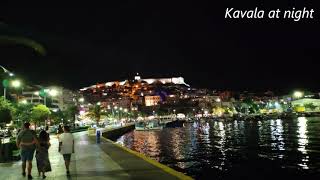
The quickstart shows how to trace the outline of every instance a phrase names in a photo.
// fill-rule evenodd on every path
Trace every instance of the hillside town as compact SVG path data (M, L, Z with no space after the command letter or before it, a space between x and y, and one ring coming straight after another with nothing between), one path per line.
M190 121L201 118L217 118L224 119L245 118L255 116L267 116L280 117L280 115L297 113L304 114L320 112L320 104L319 93L300 90L296 90L284 95L275 94L271 91L260 93L249 92L221 91L206 89L201 89L190 86L183 77L154 78L144 78L137 73L134 77L123 80L117 80L109 82L99 83L76 90L71 90L58 86L46 86L27 84L22 84L23 80L19 80L14 76L10 76L10 71L3 68L7 75L5 80L3 80L3 85L10 84L5 88L6 94L1 103L10 103L16 108L18 112L24 111L28 114L35 107L39 105L43 105L48 108L48 116L39 121L33 121L40 126L48 124L51 126L63 123L68 123L79 126L92 126L90 125L103 126L112 125L139 120L149 120L153 118L162 117L182 118ZM9 126L18 126L30 116L13 116L12 121L5 120L2 124L2 130Z

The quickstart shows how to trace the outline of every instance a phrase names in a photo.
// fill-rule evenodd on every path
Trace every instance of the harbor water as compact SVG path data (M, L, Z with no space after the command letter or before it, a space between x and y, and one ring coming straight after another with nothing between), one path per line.
M133 131L126 134L119 138L117 142L133 150L144 154L166 165L197 179L293 179L299 178L314 179L320 178L320 117L300 117L293 119L274 119L258 121L243 121L235 120L231 121L215 120L210 120L199 122L185 123L184 127L176 128L166 128L162 130L154 131Z

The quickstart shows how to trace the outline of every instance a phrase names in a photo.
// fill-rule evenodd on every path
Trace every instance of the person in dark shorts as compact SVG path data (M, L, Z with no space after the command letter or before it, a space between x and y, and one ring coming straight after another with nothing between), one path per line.
M59 137L59 151L63 156L65 162L66 172L68 176L70 175L70 171L69 169L71 157L71 154L74 153L74 140L73 136L70 132L70 127L68 126L64 126L64 133L62 133Z
M24 124L24 129L19 132L16 143L17 147L20 148L20 152L22 163L22 175L25 176L26 176L26 171L25 173L26 167L27 164L27 171L28 179L32 179L31 173L32 167L32 162L35 150L38 143L38 142L35 131L31 130L30 129L30 124L31 123L27 122L25 123Z

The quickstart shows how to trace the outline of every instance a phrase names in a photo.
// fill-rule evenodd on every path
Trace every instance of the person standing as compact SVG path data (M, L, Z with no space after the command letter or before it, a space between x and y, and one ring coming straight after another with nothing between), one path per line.
M37 147L36 156L37 164L39 175L40 176L42 172L42 176L44 180L46 178L45 173L51 171L51 163L50 165L48 150L51 144L50 143L50 138L48 133L44 130L42 130L39 135L39 146Z
M63 133L63 129L61 125L59 125L57 131L57 136L59 139L59 136Z
M64 126L64 133L62 133L59 137L59 151L63 156L65 163L66 170L66 174L69 176L70 175L70 171L69 166L70 166L71 154L74 153L74 140L73 136L70 132L70 127L68 126Z
M32 162L35 150L38 143L38 142L35 131L31 130L30 129L30 124L31 123L27 122L25 123L24 124L24 129L19 132L16 143L17 147L20 148L20 152L22 163L22 175L25 176L26 176L26 164L27 166L27 171L28 179L32 179L33 178L31 174L32 166Z

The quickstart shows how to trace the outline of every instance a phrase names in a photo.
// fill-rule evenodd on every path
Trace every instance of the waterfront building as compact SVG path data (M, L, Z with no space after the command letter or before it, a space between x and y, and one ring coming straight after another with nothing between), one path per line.
M159 104L161 100L160 96L145 96L145 106L155 106Z
M31 85L24 87L20 97L19 95L19 101L27 103L36 104L43 104L47 105L50 109L55 110L66 110L68 106L73 105L74 105L78 96L76 92L67 89L62 87L52 86L46 87L39 85ZM43 89L46 93L46 97L42 96L41 95L40 91L42 91Z

